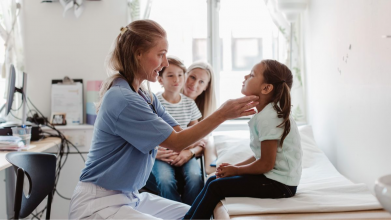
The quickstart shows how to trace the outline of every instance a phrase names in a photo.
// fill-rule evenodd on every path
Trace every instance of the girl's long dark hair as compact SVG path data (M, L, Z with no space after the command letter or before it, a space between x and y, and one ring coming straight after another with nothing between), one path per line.
M284 140L289 133L291 128L290 118L291 108L291 102L290 91L292 87L293 79L292 73L286 65L282 64L275 60L264 60L260 63L263 63L265 68L263 75L266 83L272 84L274 88L272 98L273 107L277 112L278 118L282 118L283 122L276 127L285 128L281 138L280 145L282 148Z

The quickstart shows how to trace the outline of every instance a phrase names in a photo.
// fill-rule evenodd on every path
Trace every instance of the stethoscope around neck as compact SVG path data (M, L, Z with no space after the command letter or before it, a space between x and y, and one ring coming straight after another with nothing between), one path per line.
M157 112L155 107L151 102L150 103L146 97L146 94L145 93L141 88L139 92L137 92L145 101L146 101L149 106L152 106L152 109L155 114L157 114ZM129 83L127 79L123 73L119 71L119 74L123 76L128 83L130 87L132 90L132 91L136 92L131 83Z
M154 105L150 102L147 100L145 92L141 89L140 90L138 93L147 103L150 106L152 106L152 110L156 115L157 113L157 112ZM119 74L123 76L128 83L130 87L132 90L132 91L136 92L132 85L129 83L127 79L122 72L119 72ZM150 149L149 154L152 154L152 150L151 151Z

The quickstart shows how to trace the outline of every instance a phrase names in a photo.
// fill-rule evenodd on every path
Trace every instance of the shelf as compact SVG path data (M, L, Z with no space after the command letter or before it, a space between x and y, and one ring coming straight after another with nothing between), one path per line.
M55 126L56 129L61 130L93 130L94 126L92 125L86 124L82 124L80 125L63 125L65 126L59 125ZM42 130L50 130L52 129L46 126L42 126Z

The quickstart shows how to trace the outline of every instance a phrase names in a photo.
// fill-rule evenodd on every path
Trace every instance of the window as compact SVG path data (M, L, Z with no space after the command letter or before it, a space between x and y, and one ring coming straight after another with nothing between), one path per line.
M235 70L247 70L252 69L254 63L256 63L262 60L262 39L260 38L238 38L236 39L232 39L233 43L232 44L232 69Z
M249 73L254 65L264 59L276 59L286 63L282 60L284 57L283 51L282 35L271 19L267 8L264 1L256 0L209 0L205 1L193 0L166 0L162 1L154 1L149 18L156 21L163 26L167 32L169 45L168 55L174 55L182 59L187 67L193 62L197 60L211 60L208 56L208 50L214 50L213 54L218 53L218 61L212 60L212 64L217 75L216 88L217 104L220 105L228 99L242 97L241 88L244 76ZM212 39L219 39L219 45L212 45L213 48L208 48L208 40ZM162 91L161 87L158 83L154 83L150 88L155 92ZM208 21L212 28L212 36L208 39ZM217 5L216 9L210 10L212 5ZM207 14L209 9L212 15L208 18Z
M193 62L201 60L207 61L208 60L207 53L207 39L205 38L201 39L193 39ZM219 53L220 59L222 59L224 55L223 52L223 47L220 47L220 55ZM222 40L220 37L220 45L222 45ZM220 69L224 68L223 67L221 62Z
M0 89L0 108L2 107L5 102L6 79L2 77L2 72L5 53L5 50L4 41L2 37L0 37ZM1 24L4 28L4 21L3 19L2 10L0 10L0 26ZM1 114L0 117L2 116ZM2 111L1 113L3 113Z
M207 50L206 52L207 46L207 40L206 38L203 38L199 39L193 39L193 62L200 60L207 60Z
M151 10L150 16L149 18L158 22L166 30L169 46L168 55L173 55L182 59L186 67L190 66L194 61L207 58L207 6L206 1L192 0L164 0L159 1L154 1ZM151 83L151 90L156 93L163 90L159 83Z
M277 59L277 55L274 51L278 46L278 30L271 19L268 10L265 5L264 1L254 0L220 0L219 21L219 36L222 38L224 55L221 60L223 68L219 72L219 98L218 103L221 104L229 99L241 97L241 87L244 80L244 76L249 73L254 65L264 59Z

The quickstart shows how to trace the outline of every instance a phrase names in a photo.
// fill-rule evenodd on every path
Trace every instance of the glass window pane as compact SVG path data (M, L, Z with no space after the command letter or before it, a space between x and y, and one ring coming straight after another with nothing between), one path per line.
M262 39L260 38L235 38L237 39L232 39L232 69L235 70L246 70L251 69L254 63L259 62L262 58Z
M206 38L196 38L194 39L193 40L193 62L200 60L207 60L207 42Z
M2 73L3 63L4 62L5 50L4 42L3 38L0 37L0 89L0 108L1 108L5 101L5 97L6 83L6 79L1 77ZM2 16L3 10L0 10L0 24L4 27L5 27L4 23L3 14ZM1 118L1 114L0 116Z
M182 59L186 67L190 66L196 60L207 60L207 45L206 41L207 35L207 6L206 1L192 0L165 0L163 1L154 1L151 10L150 16L149 18L158 22L166 30L169 46L168 55L173 55ZM151 83L151 88L153 92L163 91L162 87L157 83Z
M242 84L245 75L249 73L254 65L264 59L278 59L279 49L279 32L271 19L267 8L264 1L254 0L221 0L219 22L219 34L221 39L223 55L221 59L223 67L220 72L220 78L219 105L230 98L237 98L242 96L241 91Z

